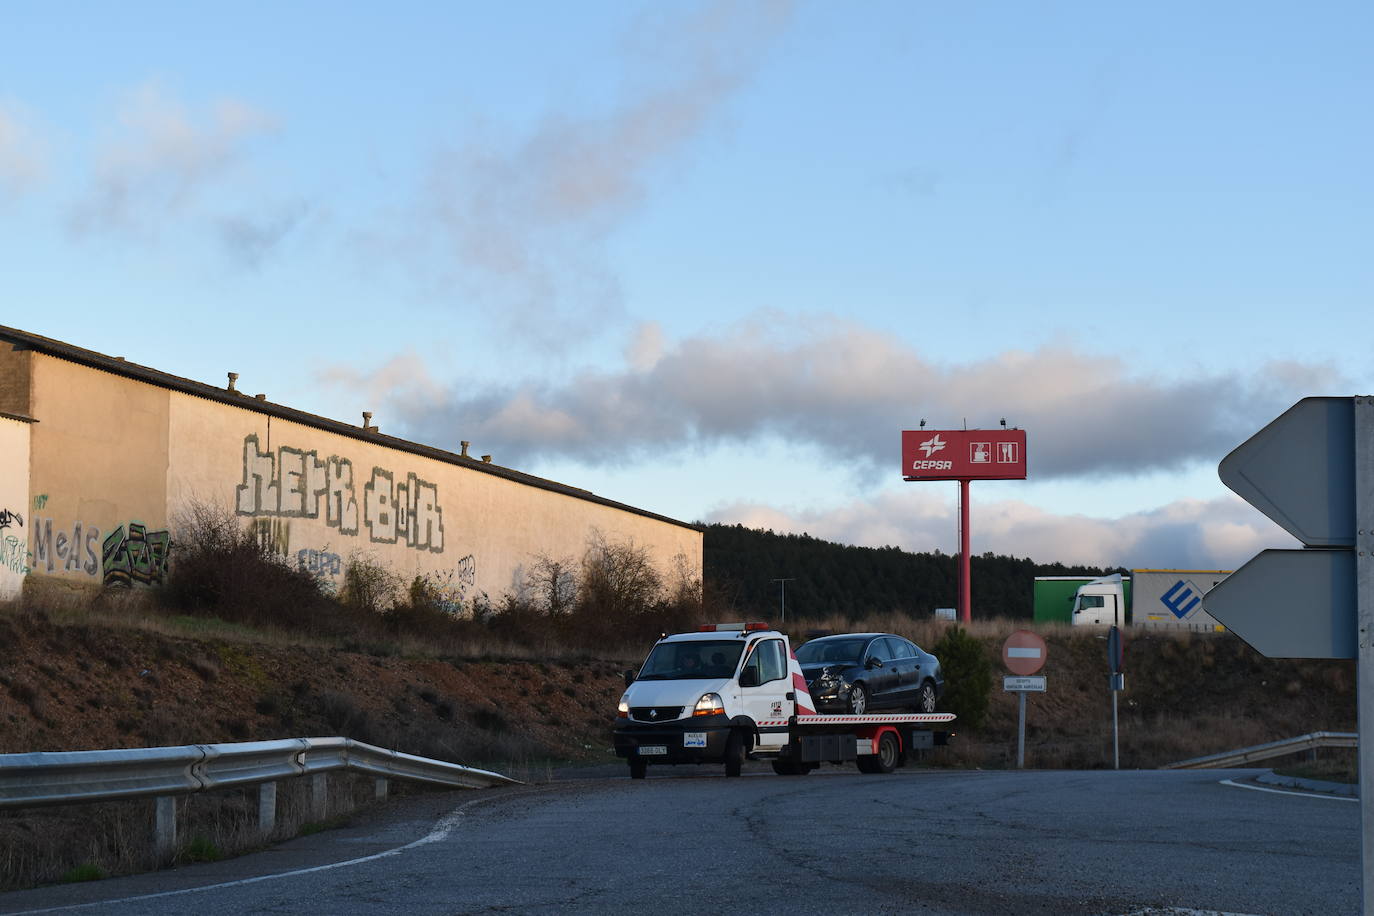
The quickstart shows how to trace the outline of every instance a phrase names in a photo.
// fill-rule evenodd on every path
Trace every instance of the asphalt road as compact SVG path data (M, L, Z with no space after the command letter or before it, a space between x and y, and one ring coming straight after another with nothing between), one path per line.
M55 887L0 895L0 913L61 911L129 914L348 913L703 913L1140 914L1212 911L1249 914L1358 913L1360 897L1360 805L1348 801L1246 790L1220 783L1261 771L972 771L902 770L887 777L834 768L791 779L759 770L728 780L715 769L662 769L641 783L624 778L580 778L534 787L429 795L401 800L353 827L308 837L235 860L83 885Z

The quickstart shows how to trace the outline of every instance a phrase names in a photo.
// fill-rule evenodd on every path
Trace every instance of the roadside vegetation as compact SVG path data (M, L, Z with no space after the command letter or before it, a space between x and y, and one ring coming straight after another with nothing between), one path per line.
M895 608L856 614L794 608L791 582L785 624L763 607L734 603L730 579L706 582L683 562L664 575L637 545L593 537L579 557L532 557L523 583L509 596L457 595L449 582L399 578L363 553L349 558L339 586L295 566L232 515L198 508L176 524L169 582L161 589L82 594L36 588L0 610L0 753L229 742L334 734L540 782L567 762L617 764L608 739L623 669L637 664L660 632L686 631L705 621L772 620L798 643L821 632L883 631L904 635L941 658L948 687L941 707L957 714L951 746L926 753L924 765L993 768L1016 765L1016 696L1002 692L1000 650L1008 633L1031 622L1004 616L959 624ZM1147 767L1320 730L1355 729L1354 663L1263 659L1230 634L1133 634L1126 650L1127 690L1120 695L1121 766ZM0 813L0 889L61 880L89 880L159 866L150 847L151 800ZM1050 645L1047 693L1029 695L1026 728L1028 768L1111 767L1112 740L1105 643L1099 632L1054 625L1034 627ZM181 808L179 861L206 860L259 847L253 792L188 797ZM277 838L312 829L299 786L281 786ZM370 781L335 781L339 812L368 804ZM1325 753L1295 762L1323 773L1341 769L1342 755ZM774 575L779 566L755 560ZM393 784L393 793L419 791Z

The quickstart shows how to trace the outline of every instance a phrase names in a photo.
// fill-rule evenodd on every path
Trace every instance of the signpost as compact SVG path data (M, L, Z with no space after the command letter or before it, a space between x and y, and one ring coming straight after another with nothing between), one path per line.
M1024 754L1026 707L1026 692L1044 692L1046 688L1046 677L1033 677L1043 666L1047 657L1047 646L1042 637L1031 631L1022 629L1014 632L1005 641L1002 651L1002 659L1008 669L1017 677L1004 677L1004 691L1017 692L1019 710L1017 768L1024 768Z
M1123 641L1119 627L1114 625L1109 628L1108 639L1108 660L1111 673L1110 682L1110 690L1112 698L1112 722L1114 769L1119 769L1118 692L1124 689L1124 677L1122 673L1123 657Z
M1358 744L1362 832L1363 912L1374 913L1374 397L1314 397L1301 400L1224 458L1218 468L1220 480L1312 550L1265 550L1206 594L1205 609L1267 657L1356 658L1359 730Z
M1024 430L1006 429L1003 418L1001 430L925 430L923 420L921 429L901 431L903 478L908 481L933 480L957 480L960 485L960 511L959 616L964 623L971 620L970 548L969 539L969 483L975 479L1026 479L1026 434Z

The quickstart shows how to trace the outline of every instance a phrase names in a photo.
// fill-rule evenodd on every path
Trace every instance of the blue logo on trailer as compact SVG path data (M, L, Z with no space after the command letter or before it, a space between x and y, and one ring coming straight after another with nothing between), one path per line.
M1201 597L1197 592L1195 586L1184 580L1179 580L1162 596L1161 601L1180 621L1192 614L1201 602Z

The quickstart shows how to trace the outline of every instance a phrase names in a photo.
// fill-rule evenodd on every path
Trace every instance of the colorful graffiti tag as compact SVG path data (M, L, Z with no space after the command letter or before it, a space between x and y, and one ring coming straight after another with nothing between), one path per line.
M321 550L307 549L300 549L296 555L297 563L299 568L317 576L323 575L334 576L341 574L343 567L343 560L339 554Z
M23 527L24 523L23 516L8 509L0 509L0 531L13 525Z
M235 492L235 513L251 517L321 518L321 501L326 524L349 536L359 534L359 509L351 460L337 456L320 459L315 451L279 446L275 453L262 451L257 434L246 435L243 445L243 477ZM390 469L374 467L370 478L364 486L362 522L367 528L370 541L378 543L403 543L414 549L442 553L444 548L444 528L437 486L409 472L401 483Z
M167 530L148 531L142 523L130 522L127 526L121 525L107 535L102 544L102 568L104 585L110 587L130 587L135 584L148 585L160 585L166 580L170 540Z
M4 535L0 540L0 570L4 570L21 575L27 575L30 571L27 561L27 541L21 539L15 535Z

